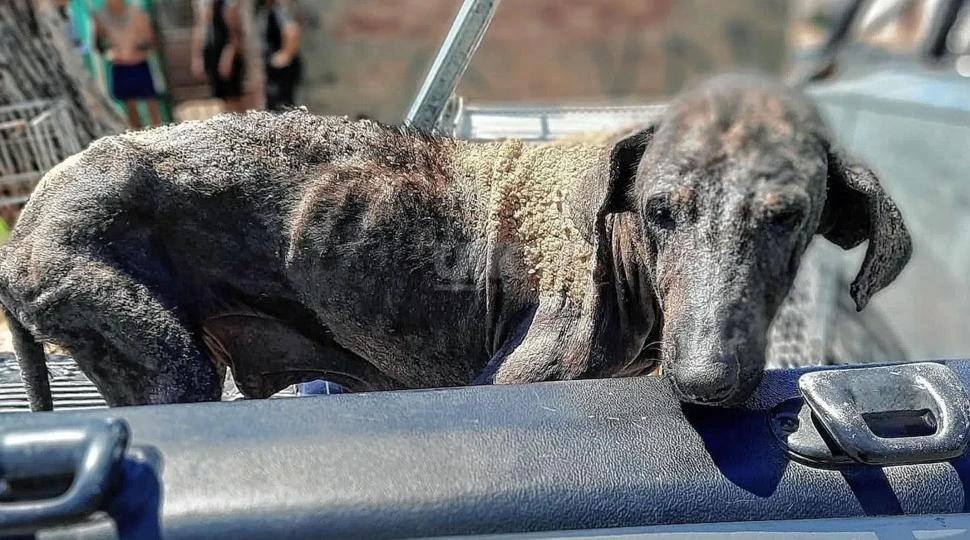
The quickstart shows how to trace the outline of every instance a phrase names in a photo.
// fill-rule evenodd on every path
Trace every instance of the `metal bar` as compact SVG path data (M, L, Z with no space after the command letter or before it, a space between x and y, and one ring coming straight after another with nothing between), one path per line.
M0 197L0 206L17 205L25 203L29 200L31 194L22 195L9 197Z
M867 0L852 0L844 9L837 19L822 49L824 56L835 54L849 39L853 25L856 21L863 7L867 4Z
M801 68L789 75L789 82L795 87L803 87L815 82L825 79L832 74L837 64L840 52L850 41L852 29L858 19L863 8L868 4L868 0L852 0L838 16L825 42L808 65Z
M931 60L938 60L946 54L948 38L952 30L959 20L960 15L966 3L966 0L944 0L932 14L932 23L920 47L924 55Z
M421 130L430 131L436 127L473 55L480 44L484 34L495 12L500 0L464 0L462 5L405 119L406 124Z
M42 177L42 173L35 171L28 171L28 172L5 175L0 174L0 187L9 186L14 186L25 183L36 183ZM1 152L4 146L0 146L0 150Z
M62 101L60 105L59 116L59 125L61 126L62 134L60 139L63 153L61 157L66 158L79 152L83 149L82 148L77 135L77 131L74 127L71 115L71 111L67 102Z
M36 184L49 169L65 158L81 150L66 101L60 100L35 100L10 106L0 107L0 187L4 192L0 197L0 206L20 205L26 202Z
M0 130L9 131L14 131L23 127L29 123L26 120L16 119L11 121L0 122Z

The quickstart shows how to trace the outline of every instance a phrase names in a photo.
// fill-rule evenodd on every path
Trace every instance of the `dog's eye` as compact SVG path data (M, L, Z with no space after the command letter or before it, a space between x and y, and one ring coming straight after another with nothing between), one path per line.
M787 233L795 230L801 224L803 216L802 212L796 208L789 208L772 212L768 215L767 224L769 230L774 233Z
M649 223L659 228L667 230L673 229L676 224L675 215L666 198L660 197L654 197L649 200L645 208L645 216Z

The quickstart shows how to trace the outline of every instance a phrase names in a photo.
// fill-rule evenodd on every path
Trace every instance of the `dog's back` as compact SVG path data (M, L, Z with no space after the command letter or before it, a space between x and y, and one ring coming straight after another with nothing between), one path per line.
M148 333L157 333L161 350L174 340L163 336L169 314L179 321L177 333L204 334L205 321L241 304L268 310L289 325L334 325L321 333L342 333L345 342L407 386L460 384L470 379L486 349L476 338L468 355L468 335L484 335L482 328L461 326L482 320L467 312L479 310L475 256L469 257L470 235L460 211L462 194L450 191L453 177L445 149L451 142L388 126L292 111L284 114L256 113L224 116L101 139L47 174L36 190L0 260L0 299L37 336L66 346L67 350L92 349L78 359L85 372L105 368L112 361L102 345L89 343L98 336L128 343L119 328L103 326L77 348L79 327L97 322L85 320L86 310L97 309L99 318L123 317L124 306L141 299L117 300L134 291L155 308L136 323ZM116 403L145 402L137 394L154 390L133 388L105 398ZM440 320L459 325L416 339L408 327L441 327ZM116 374L103 373L93 378L103 393ZM153 353L140 360L142 370L155 371ZM375 336L387 337L387 346L379 350L373 346ZM120 345L118 355L124 356L131 345Z

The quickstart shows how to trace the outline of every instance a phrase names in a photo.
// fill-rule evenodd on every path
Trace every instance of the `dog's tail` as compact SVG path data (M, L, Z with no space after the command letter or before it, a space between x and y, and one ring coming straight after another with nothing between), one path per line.
M0 306L0 308L6 316L7 323L12 336L13 343L30 406L32 411L48 411L53 410L53 401L46 362L46 355L42 345L13 315L10 310Z

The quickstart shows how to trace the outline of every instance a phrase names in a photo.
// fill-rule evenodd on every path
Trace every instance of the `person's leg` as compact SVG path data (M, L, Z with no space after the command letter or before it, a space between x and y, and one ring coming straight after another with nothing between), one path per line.
M162 124L158 100L160 96L155 88L154 79L148 60L145 60L131 67L132 75L132 90L134 98L145 103L149 114L150 120L148 125L140 121L141 127L158 126Z
M124 102L130 127L134 129L140 129L148 126L142 121L138 108L138 103L142 101L146 102L150 117L150 126L162 125L158 101L159 96L155 88L151 71L148 61L143 61L137 64L116 66L112 71L114 79L115 98Z
M245 112L246 107L244 101L242 97L231 97L224 99L224 108L226 112L230 112L239 113Z
M290 67L288 76L282 97L287 105L287 106L292 107L296 106L296 94L298 86L302 79L303 70L302 69L302 60L298 55L294 60Z
M244 62L241 56L237 55L234 62L232 72L228 80L224 81L226 89L226 97L225 102L227 110L230 112L240 113L245 112L246 108L243 84L245 73L245 67Z
M160 106L158 100L154 99L146 100L146 105L148 109L151 123L152 126L158 126L162 125L162 120L160 110Z
M206 78L210 91L210 97L219 101L221 106L220 112L230 112L232 105L230 102L233 98L225 80L220 77L218 70L219 57L221 51L207 47L204 52L203 61Z
M280 101L281 70L272 66L267 64L264 70L264 106L267 111L275 111L279 109L281 104Z
M131 129L140 129L140 121L137 109L137 105L132 91L130 67L125 65L112 64L110 68L111 70L111 97L118 101L122 102L125 108L128 124Z
M295 106L295 81L286 81L280 91L280 106L283 107L291 108Z
M297 80L295 70L291 67L285 71L278 83L278 99L277 103L279 108L291 108L295 106L295 88Z
M139 129L142 127L140 117L137 106L137 101L133 99L129 99L124 102L129 126L133 129Z
M266 66L266 109L273 111L295 107L295 90L300 77L300 64L297 59L291 64L284 68L275 68L271 66Z

